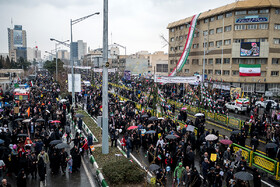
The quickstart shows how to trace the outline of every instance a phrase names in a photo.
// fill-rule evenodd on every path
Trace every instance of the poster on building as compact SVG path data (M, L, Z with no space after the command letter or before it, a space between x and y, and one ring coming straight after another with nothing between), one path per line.
M260 42L243 42L241 43L240 56L243 57L252 56L256 57L259 56L260 52Z
M74 74L74 92L81 92L81 74ZM72 75L70 74L68 74L68 92L72 92Z
M131 71L127 70L125 70L124 73L124 79L127 80L131 80Z
M13 36L14 46L17 47L23 47L23 41L22 30L14 30L13 32Z
M233 88L235 87L231 87L230 90L230 94L231 98L237 98L238 96L241 97L241 88L239 87Z
M167 84L165 83L188 83L193 85L197 85L198 84L202 81L202 77L199 75L195 76L187 77L175 77L167 76L157 77L155 81L155 82Z

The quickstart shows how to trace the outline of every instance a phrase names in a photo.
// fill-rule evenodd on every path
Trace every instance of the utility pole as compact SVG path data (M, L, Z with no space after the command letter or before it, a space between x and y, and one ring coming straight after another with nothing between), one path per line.
M108 134L108 68L109 64L108 59L108 0L104 0L103 15L103 67L102 94L102 126L103 124L102 131L102 152L103 154L107 154L109 153Z

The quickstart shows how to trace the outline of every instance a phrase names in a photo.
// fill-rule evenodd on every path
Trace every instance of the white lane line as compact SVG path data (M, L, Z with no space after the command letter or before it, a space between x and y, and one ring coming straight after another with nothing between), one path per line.
M261 180L261 182L270 187L274 187L274 186L270 184L263 180Z
M86 174L92 187L95 187L95 185L91 176L84 162L83 156L82 158L81 156L82 160L81 158L82 164L83 166Z

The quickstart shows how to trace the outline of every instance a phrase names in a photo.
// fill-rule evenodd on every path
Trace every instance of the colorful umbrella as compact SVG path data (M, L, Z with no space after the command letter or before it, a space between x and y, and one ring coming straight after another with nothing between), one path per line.
M223 139L219 141L221 142L219 143L221 143L225 145L231 145L233 142L231 140Z
M132 130L138 128L138 126L131 126L126 129L128 130Z
M50 123L62 123L60 121L56 120L55 120Z

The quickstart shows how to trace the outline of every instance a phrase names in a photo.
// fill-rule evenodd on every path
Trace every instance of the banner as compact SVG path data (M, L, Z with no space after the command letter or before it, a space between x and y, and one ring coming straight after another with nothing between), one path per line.
M164 77L158 77L155 81L155 82L167 84L165 83L184 83L195 84L199 84L202 80L202 78L199 74L198 76L186 77L171 77L173 76L166 77L162 76Z
M230 90L230 94L231 98L235 97L236 98L239 96L241 96L241 88L239 87L233 88L235 87L231 87Z
M101 68L94 68L93 71L95 72L99 72L99 73L103 72L103 69ZM108 73L115 73L116 72L116 68L111 68L113 69L108 69Z
M81 92L81 74L74 74L74 92ZM72 75L70 74L68 74L68 92L72 92Z
M131 80L131 71L127 70L125 70L124 73L124 79L127 80Z
M13 30L13 36L14 46L17 47L23 47L23 41L22 30Z

